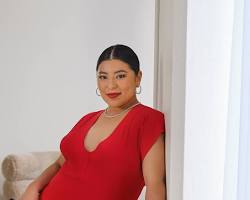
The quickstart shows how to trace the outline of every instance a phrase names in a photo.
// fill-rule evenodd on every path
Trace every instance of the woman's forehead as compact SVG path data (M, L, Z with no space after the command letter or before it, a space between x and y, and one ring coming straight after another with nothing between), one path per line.
M132 71L127 63L124 62L119 60L108 60L101 62L98 69L98 73L102 72L103 73L110 73L127 72Z

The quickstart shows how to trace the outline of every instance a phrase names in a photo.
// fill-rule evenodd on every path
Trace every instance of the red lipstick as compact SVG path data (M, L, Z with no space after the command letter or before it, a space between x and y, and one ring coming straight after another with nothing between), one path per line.
M115 98L121 94L122 93L109 93L106 95L110 98Z

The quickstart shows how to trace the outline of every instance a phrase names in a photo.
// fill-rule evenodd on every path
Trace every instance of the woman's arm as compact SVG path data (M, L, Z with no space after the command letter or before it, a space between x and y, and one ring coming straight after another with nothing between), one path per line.
M21 200L38 200L39 198L39 194L43 189L55 175L61 167L65 161L65 159L62 154L61 154L57 160L42 172L40 176L36 178L33 182L29 184L25 191L22 195L20 199Z
M165 160L164 135L162 134L151 148L145 157L143 161L143 174L146 187L146 195L145 199L148 200L166 200L166 187L165 166Z

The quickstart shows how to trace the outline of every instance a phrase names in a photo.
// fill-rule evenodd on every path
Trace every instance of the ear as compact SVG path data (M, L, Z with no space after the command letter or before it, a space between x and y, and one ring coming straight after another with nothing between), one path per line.
M136 77L136 86L139 87L140 85L141 80L142 76L142 71L139 71Z

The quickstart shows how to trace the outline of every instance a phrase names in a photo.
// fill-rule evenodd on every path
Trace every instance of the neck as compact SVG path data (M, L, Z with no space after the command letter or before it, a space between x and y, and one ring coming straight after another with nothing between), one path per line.
M133 99L125 104L122 105L118 107L114 107L110 106L108 108L108 113L113 114L119 113L120 112L136 104L136 103L140 103L139 102L136 98L134 99Z

